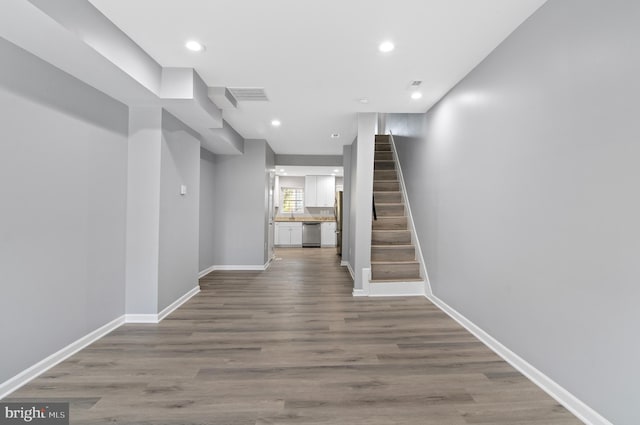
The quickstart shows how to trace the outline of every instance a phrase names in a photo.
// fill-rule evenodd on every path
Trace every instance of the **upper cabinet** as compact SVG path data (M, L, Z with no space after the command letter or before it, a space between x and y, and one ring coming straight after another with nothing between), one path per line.
M329 207L333 208L335 204L335 176L328 175L330 176L317 176L317 184L316 195L318 207Z
M317 176L313 176L307 175L305 178L304 203L304 207L316 207L317 201Z
M335 176L309 176L305 176L305 186L304 199L305 207L334 207L335 199Z

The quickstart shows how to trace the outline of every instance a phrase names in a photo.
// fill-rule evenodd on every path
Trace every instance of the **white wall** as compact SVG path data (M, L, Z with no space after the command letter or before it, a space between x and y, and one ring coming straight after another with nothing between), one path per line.
M88 333L122 315L124 310L127 138L128 117L126 107L0 38L0 109L2 116L0 151L0 257L0 330L3 342L0 351L0 383Z
M426 120L426 140L397 140L411 206L434 294L616 425L640 424L637 384L640 380L640 310L636 304L640 298L640 199L637 195L640 178L640 121L638 115L640 52L636 45L640 37L640 3L618 0L550 0L428 113Z

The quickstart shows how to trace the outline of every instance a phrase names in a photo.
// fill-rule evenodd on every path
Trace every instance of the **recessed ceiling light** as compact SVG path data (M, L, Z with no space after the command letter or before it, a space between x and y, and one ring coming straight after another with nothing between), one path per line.
M369 99L367 98L363 98L359 99L359 102L362 104L367 104L369 103Z
M280 172L284 172L285 170L284 169L280 169Z
M334 138L339 138L340 136L340 134L338 133L332 133L330 136L330 137L336 139Z
M279 127L281 124L282 123L278 120L272 120L271 123L271 125L275 127Z
M389 41L385 41L379 45L379 51L384 53L393 51L395 47L393 43Z
M333 173L330 175L334 176L337 174Z
M420 92L414 92L411 94L411 98L415 100L422 98L422 93Z
M335 173L338 173L339 171L340 170L336 169L332 171Z
M284 176L285 174L285 176L289 174L287 173L283 173Z
M185 47L189 50L195 52L200 52L204 50L204 45L203 45L199 42L194 40L190 40L186 42Z

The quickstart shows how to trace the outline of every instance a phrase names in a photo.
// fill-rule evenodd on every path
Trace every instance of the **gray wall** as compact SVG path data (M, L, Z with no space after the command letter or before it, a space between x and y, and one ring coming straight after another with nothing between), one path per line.
M356 187L358 168L357 160L358 142L357 139L352 143L350 152L349 179L350 185L348 197L348 202L343 198L343 202L348 205L348 210L345 210L345 217L348 217L348 257L347 261L353 272L355 273L356 267L355 263L356 253L356 220L357 216L356 193ZM360 288L361 282L354 281L354 287ZM344 173L346 174L346 167Z
M355 159L356 166L353 167L352 176L356 176L351 183L355 183L355 188L352 192L351 200L352 216L357 212L351 223L351 228L354 232L355 240L350 242L352 249L352 264L354 268L355 280L354 289L363 289L363 278L368 278L362 270L370 268L371 231L372 223L373 177L375 137L378 117L376 113L358 113L358 122L357 148L353 150L352 155ZM356 212L354 205L359 206Z
M214 164L215 156L210 152L201 148L200 155L200 193L199 216L199 271L203 271L214 265L215 233L215 211L216 205Z
M158 311L160 311L198 285L199 227L200 142L196 133L168 112L162 111L162 134L160 192L159 270L158 279ZM186 195L180 195L181 184L188 188Z
M0 38L0 109L2 113L0 152L0 199L0 332L3 342L0 352L0 383L88 333L124 314L126 192L128 108Z
M263 140L246 140L243 155L216 155L214 161L214 191L217 201L215 205L214 242L214 265L242 265L256 266L265 264L264 238L265 234L265 172L267 149L267 143Z
M640 199L637 195L640 178L640 121L638 115L640 52L636 45L640 37L640 3L618 0L550 0L426 115L426 140L398 142L400 158L430 280L436 295L616 425L639 424L638 394L640 346L640 310L636 304L640 298Z
M349 264L353 267L353 266L350 262L350 250L351 252L350 243L351 235L350 224L351 216L352 164L352 145L343 145L343 173L344 177L343 186L343 212L342 233L342 251L341 262Z
M264 251L264 259L263 264L268 262L271 253L273 249L274 226L273 221L275 199L271 198L271 206L270 203L270 196L275 196L275 153L267 142L264 140L265 154L265 164L263 168L264 178L264 239L263 243ZM270 239L270 232L271 234L271 242ZM271 247L268 246L270 242Z
M160 211L162 139L162 110L159 106L129 107L129 132L127 161L127 196L126 277L125 309L127 314L156 314L158 310L159 238L160 220Z
M275 159L276 165L311 166L342 166L342 157L333 155L288 155L276 154Z

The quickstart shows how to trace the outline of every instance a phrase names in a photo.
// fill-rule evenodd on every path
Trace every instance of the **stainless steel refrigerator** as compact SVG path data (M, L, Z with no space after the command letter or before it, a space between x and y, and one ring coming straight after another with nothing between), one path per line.
M337 191L336 194L335 208L336 220L336 236L337 244L336 242L337 250L337 254L341 256L342 254L342 234L343 212L343 191Z

